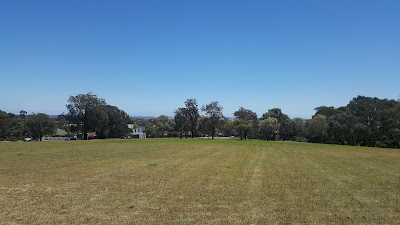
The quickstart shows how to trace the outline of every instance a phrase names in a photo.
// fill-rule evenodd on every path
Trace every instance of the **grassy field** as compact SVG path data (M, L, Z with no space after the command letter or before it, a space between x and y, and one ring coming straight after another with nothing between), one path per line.
M144 140L113 140L28 143L0 143L0 224L210 224L400 224L400 150L284 142L217 140L148 139Z

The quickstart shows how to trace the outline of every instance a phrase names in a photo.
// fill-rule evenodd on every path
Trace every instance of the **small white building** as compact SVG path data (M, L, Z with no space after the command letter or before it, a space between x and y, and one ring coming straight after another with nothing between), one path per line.
M129 134L134 138L145 139L146 137L146 133L143 131L145 131L144 127L140 126L136 126L133 124L128 124L128 128L131 129L132 132Z

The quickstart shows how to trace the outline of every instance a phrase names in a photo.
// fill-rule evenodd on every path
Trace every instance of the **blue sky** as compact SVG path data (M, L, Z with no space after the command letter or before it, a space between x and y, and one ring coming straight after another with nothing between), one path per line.
M271 108L278 107L291 117L307 118L314 114L314 108L323 105L336 107L345 105L357 95L394 99L400 99L400 1L369 1L365 0L351 1L293 1L150 1L86 1L1 0L0 5L0 110L17 113L22 109L37 113L59 114L66 111L67 98L71 95L91 92L132 115L138 116L163 114L172 115L175 108L182 107L186 98L196 98L201 105L218 100L224 108L224 113L229 117L241 106L255 111L259 116Z

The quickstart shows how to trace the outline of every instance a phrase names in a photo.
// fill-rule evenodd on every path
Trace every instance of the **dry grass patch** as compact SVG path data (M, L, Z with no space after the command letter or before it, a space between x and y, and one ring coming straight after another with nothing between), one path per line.
M115 140L27 143L0 143L0 223L9 224L201 224L400 224L400 150L395 150L283 142L220 140L147 139L143 140Z

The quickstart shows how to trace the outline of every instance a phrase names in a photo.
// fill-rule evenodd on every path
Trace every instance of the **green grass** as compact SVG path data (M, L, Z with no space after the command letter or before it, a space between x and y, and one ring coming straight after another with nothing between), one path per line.
M400 224L400 150L284 142L217 140L148 139L144 140L118 140L22 143L0 143L0 224L210 224Z

